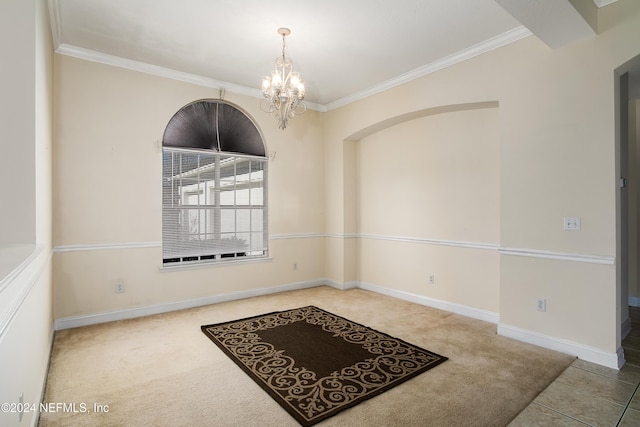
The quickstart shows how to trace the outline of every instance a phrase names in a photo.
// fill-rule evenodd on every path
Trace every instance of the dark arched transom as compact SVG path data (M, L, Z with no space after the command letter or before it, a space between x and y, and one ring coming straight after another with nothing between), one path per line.
M265 157L265 147L261 134L251 119L243 112L227 102L220 100L200 100L187 105L176 112L167 125L163 137L163 147L203 149L219 152L239 153L256 156Z

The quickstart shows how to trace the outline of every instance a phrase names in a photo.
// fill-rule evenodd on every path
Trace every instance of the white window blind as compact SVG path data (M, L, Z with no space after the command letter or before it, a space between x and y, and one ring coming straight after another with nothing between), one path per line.
M267 255L267 241L266 170L267 158L206 151L169 148L163 148L163 265L209 262L231 258L261 257Z

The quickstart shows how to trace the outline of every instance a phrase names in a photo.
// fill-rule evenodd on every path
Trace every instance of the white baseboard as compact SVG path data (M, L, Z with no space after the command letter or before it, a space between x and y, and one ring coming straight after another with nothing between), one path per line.
M485 321L496 324L499 324L499 314L495 312L476 308L464 305L440 300L424 296L402 291L395 290L364 282L357 282L357 288L358 288L389 296L403 300L439 309L479 320Z
M52 325L49 337L49 348L48 353L46 359L46 363L43 369L43 373L41 381L42 385L39 395L37 399L38 404L42 403L45 395L47 381L48 377L50 362L51 355L53 351L53 347L55 334L55 330L54 325ZM37 427L39 424L40 415L40 411L35 411L35 416L32 418L31 427Z
M555 337L550 336L508 325L503 324L499 324L497 330L499 335L514 339L541 347L557 351L577 357L583 360L615 369L620 369L624 364L624 357L622 348L619 348L616 353L608 353L596 348Z
M359 288L381 294L462 315L472 318L497 324L499 319L498 313L492 312L458 304L439 300L406 292L390 289L367 283L354 281L342 283L329 279L318 279L311 281L301 282L277 286L210 296L202 298L152 305L99 313L66 317L55 319L55 329L60 330L146 316L230 301L294 290L304 289L318 286L325 285L341 290L346 290Z
M216 295L200 298L173 302L100 313L67 317L63 318L55 319L55 329L60 330L120 320L124 320L134 318L169 312L224 302L271 294L314 287L328 284L323 279L318 280L294 283L267 288L263 288Z
M345 290L345 286L343 283L335 281L330 279L326 279L324 282L325 285L332 287L339 290Z
M247 298L315 287L325 285L341 290L345 290L358 288L407 301L499 325L497 331L499 335L575 356L583 360L619 370L625 363L622 347L615 353L608 353L596 348L504 324L500 324L498 313L402 291L387 288L369 283L356 281L343 283L328 279L317 279L317 280L294 283L267 288L263 288L217 295L201 298L107 312L85 315L73 316L55 319L55 330L59 330L151 315Z
M342 290L346 290L358 288L358 283L357 281L349 282L344 282L346 283L339 282L329 279L323 279L324 284L337 289Z
M357 287L363 289L423 305L451 312L472 318L498 324L498 334L510 338L578 357L580 359L615 369L619 369L625 364L623 349L619 348L616 353L608 353L596 348L550 336L499 323L499 313L484 310L401 291L390 289L367 283L360 282Z

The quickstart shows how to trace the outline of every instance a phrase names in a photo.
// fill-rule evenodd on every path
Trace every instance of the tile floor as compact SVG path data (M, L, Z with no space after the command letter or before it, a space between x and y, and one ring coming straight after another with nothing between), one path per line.
M619 426L623 427L640 426L640 307L630 307L630 316L632 323L632 332L623 342L626 365L620 370L615 370L579 360L577 360L551 384L515 419L510 423L509 427L552 426Z

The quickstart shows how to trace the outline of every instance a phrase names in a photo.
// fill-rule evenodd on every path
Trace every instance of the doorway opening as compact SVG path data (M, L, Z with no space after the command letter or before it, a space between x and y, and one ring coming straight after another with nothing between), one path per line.
M616 265L618 305L617 337L619 348L623 348L621 343L631 332L632 323L629 307L640 307L640 55L615 69L615 101L616 139L616 222L617 260Z

